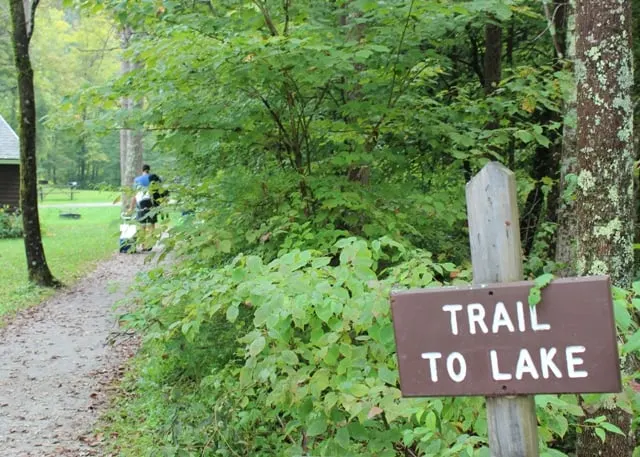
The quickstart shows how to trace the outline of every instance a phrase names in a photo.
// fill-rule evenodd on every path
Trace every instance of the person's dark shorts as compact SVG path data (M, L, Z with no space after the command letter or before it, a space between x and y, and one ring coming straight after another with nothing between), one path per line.
M149 199L138 202L138 209L136 219L142 224L157 224L157 214L151 214L151 211L154 206L152 201Z

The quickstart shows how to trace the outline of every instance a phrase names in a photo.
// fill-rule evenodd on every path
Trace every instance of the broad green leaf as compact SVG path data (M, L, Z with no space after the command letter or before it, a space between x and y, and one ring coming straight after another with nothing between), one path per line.
M285 350L280 353L280 357L286 364L290 365L294 365L298 364L298 358L296 354L293 351L289 350Z
M549 285L554 278L554 275L550 273L546 273L535 278L534 283L537 287L541 289Z
M249 349L249 355L253 357L259 354L264 348L266 344L266 340L263 336L259 336L250 344Z
M219 248L221 252L225 253L229 253L231 250L231 241L229 240L222 240L220 243Z
M530 289L528 297L528 302L529 306L536 306L541 300L541 293L540 289L534 287Z
M388 369L386 366L381 366L379 369L378 374L379 378L386 383L392 385L396 385L398 376L396 372Z
M534 138L532 134L524 130L518 130L520 131L516 131L514 135L519 139L525 143L529 143L529 142L533 141Z
M326 389L330 384L330 372L326 369L320 369L312 376L309 382L309 386L312 394L319 397L324 389Z
M323 434L327 429L327 422L325 418L317 418L310 423L307 429L307 435L311 437L317 436Z
M607 422L603 422L599 424L599 426L608 431L614 433L624 436L625 436L625 434L619 427L614 424Z
M227 310L226 314L226 318L231 322L235 322L239 314L239 309L238 305L231 305Z
M633 320L628 308L626 300L622 300L618 299L613 301L614 305L615 319L618 326L624 330L627 330L633 324Z
M348 428L344 427L342 427L337 430L335 438L337 442L342 448L346 449L349 447L350 441L350 437L349 433Z
M628 353L632 353L636 351L640 350L640 331L636 331L628 340L626 343L623 347L625 352Z

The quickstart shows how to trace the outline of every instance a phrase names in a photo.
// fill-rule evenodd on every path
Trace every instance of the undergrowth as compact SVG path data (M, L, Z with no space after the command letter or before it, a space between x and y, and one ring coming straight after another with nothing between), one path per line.
M294 250L265 263L259 256L239 254L219 268L205 268L186 262L174 270L153 270L146 279L147 297L137 311L122 317L130 326L145 333L144 349L122 386L122 394L106 420L104 434L113 437L111 451L123 456L362 456L488 456L486 420L482 398L402 399L400 394L392 325L388 300L391 288L432 287L467 282L469 272L450 263L434 262L430 253L407 248L387 238L369 242L356 238L338 240L330 253ZM575 395L538 395L537 401L542 457L562 456L567 437L575 436L579 416L584 414ZM634 409L632 390L620 396L593 396L588 402L614 401L629 411ZM632 305L629 296L619 291L617 306L619 316L629 316ZM593 426L601 433L620 431L603 420ZM636 332L626 350L632 350L638 339ZM623 318L633 334L632 322Z

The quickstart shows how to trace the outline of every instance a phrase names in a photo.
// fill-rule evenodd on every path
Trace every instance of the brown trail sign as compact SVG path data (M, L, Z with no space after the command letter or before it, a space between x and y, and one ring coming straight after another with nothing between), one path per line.
M404 396L502 395L507 394L612 392L620 388L620 380L609 281L608 277L558 279L543 290L543 302L533 309L527 305L528 293L534 282L523 282L402 292L393 295L392 302L402 392Z
M532 309L526 298L534 282L522 282L522 261L514 174L499 163L489 163L467 185L467 204L474 279L475 286L428 289L393 293L391 298L402 394L406 396L443 396L486 395L490 448L492 457L539 457L534 397L521 394L556 393L616 392L621 390L619 364L609 278L605 277L571 278L554 281L542 291L542 302Z

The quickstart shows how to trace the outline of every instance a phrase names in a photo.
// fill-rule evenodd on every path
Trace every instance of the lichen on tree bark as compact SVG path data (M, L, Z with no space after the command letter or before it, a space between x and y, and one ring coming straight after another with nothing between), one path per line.
M575 220L575 253L573 265L578 275L608 274L616 286L627 287L631 285L633 268L634 198L633 166L634 160L633 135L633 108L631 98L633 79L631 29L631 0L578 0L576 4L576 44L575 73L577 88L577 134L575 172L577 179L573 209ZM604 416L624 431L626 435L608 434L604 443L588 427L578 436L577 457L615 456L620 457L632 457L634 441L631 431L631 416L612 404L584 405L589 417Z
M632 240L633 236L633 109L631 99L633 79L631 45L631 9L629 0L585 0L577 2L576 72L577 94L577 186L575 198L576 230L576 271L579 275L596 274L609 274L617 285L625 287L630 285L633 262Z

